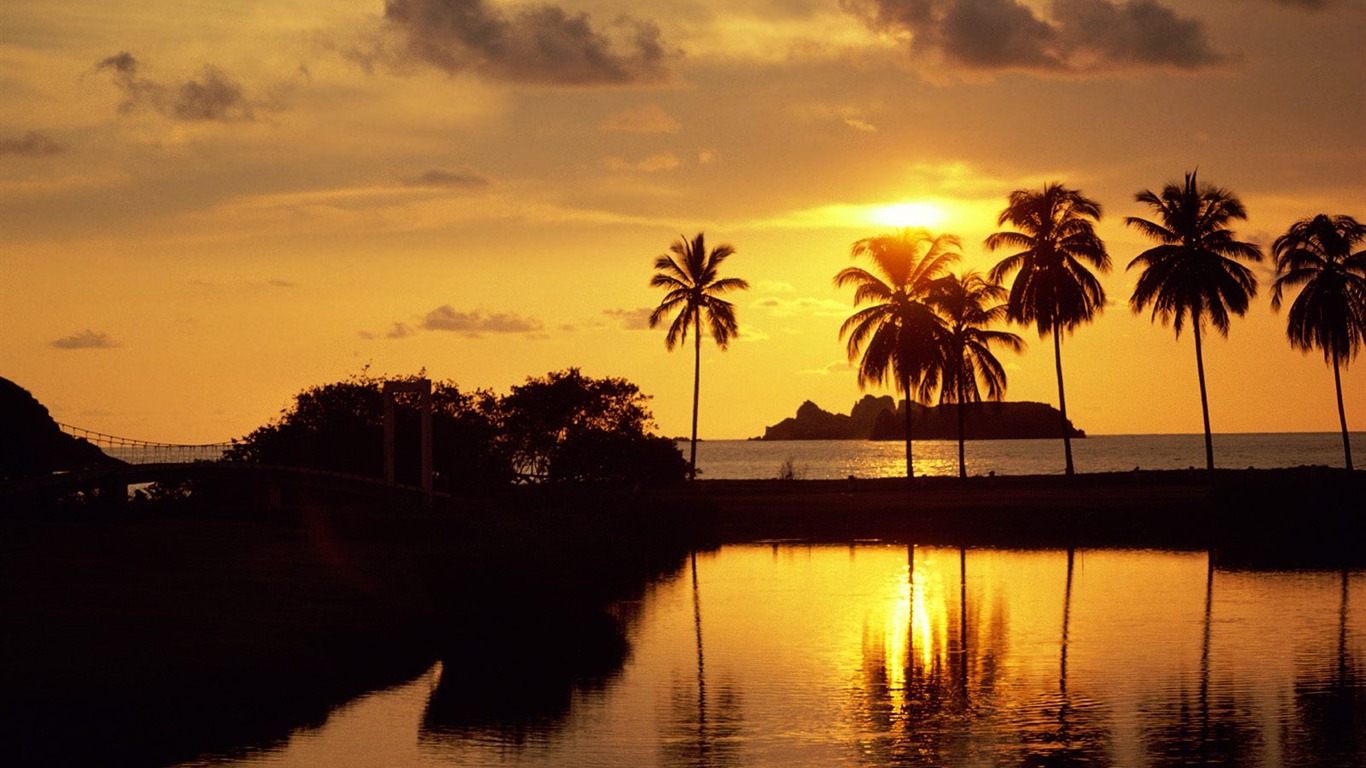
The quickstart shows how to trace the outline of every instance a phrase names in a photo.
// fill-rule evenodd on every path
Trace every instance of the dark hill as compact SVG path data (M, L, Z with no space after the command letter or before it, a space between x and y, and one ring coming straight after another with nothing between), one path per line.
M84 440L72 437L62 432L45 407L26 390L5 378L0 378L0 480L49 473L55 471L87 468L119 462Z
M807 400L799 407L795 418L789 418L765 429L764 440L858 439L904 440L904 400L898 404L889 396L877 397L866 395L853 406L849 415L829 413ZM1031 402L969 403L966 412L965 439L1023 439L1060 437L1061 413L1047 404ZM913 437L917 439L957 439L957 405L928 407L915 403L912 407ZM1085 433L1069 423L1072 437L1084 437Z

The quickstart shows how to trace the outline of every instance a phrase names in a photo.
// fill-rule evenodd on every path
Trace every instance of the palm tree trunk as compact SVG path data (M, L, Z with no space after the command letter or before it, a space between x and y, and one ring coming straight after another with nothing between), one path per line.
M1193 319L1193 328L1197 361L1197 367L1202 409L1207 467L1211 472L1214 468L1211 430L1207 400L1206 383L1202 355L1202 347L1200 327L1200 318L1196 315Z
M965 436L965 405L964 392L965 388L962 382L962 370L960 365L959 375L957 412L958 430L958 452L959 474L960 478L966 478L965 463L965 450L964 446Z
M1074 467L1070 439L1070 426L1067 414L1060 346L1060 334L1062 329L1055 323L1053 329L1055 353L1055 364L1058 383L1059 397L1059 406L1061 417L1065 456L1065 474L1070 477L1074 475Z
M700 349L701 345L700 324L700 311L694 318L695 355L694 388L690 448L689 471L689 481L695 480L696 474L696 457L698 422L700 378Z
M904 376L902 382L902 387L905 394L905 404L906 408L904 417L905 435L905 445L906 475L908 480L913 477L912 434L912 417L911 408L912 402L910 392L910 383L909 376Z
M1340 377L1339 358L1336 350L1334 350L1332 356L1338 412L1342 434L1345 458L1345 465L1347 470L1352 470L1353 466L1349 433L1345 416Z

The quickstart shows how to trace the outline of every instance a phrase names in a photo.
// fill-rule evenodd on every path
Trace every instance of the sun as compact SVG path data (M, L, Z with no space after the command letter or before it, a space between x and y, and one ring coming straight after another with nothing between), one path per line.
M873 223L900 228L917 227L932 229L943 223L947 216L943 208L935 203L924 201L908 201L874 208L870 215Z

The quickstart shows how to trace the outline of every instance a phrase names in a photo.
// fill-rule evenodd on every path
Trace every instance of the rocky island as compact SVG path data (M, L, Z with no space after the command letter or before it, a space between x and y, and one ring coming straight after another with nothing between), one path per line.
M897 402L890 396L865 395L852 408L848 415L827 412L809 400L801 404L795 416L766 428L761 440L823 440L832 439L901 440L905 439L904 420L905 401ZM984 402L967 404L965 416L965 440L1059 438L1061 415L1059 411L1047 404L1032 402ZM957 440L958 419L956 403L930 407L912 403L913 438ZM1084 431L1075 428L1069 420L1068 428L1072 437L1085 437Z

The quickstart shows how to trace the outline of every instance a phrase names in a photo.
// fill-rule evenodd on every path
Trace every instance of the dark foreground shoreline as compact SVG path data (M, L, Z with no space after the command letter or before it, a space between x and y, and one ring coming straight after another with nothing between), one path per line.
M0 517L0 609L7 620L0 638L0 732L14 765L166 765L212 751L278 744L300 725L319 724L333 707L364 691L410 678L440 658L446 671L423 728L457 731L495 706L510 717L552 723L566 705L571 685L613 674L627 656L619 614L605 622L605 606L640 594L652 580L676 574L690 551L760 541L854 542L873 539L911 543L1009 547L1145 547L1210 551L1219 567L1362 567L1366 562L1366 472L1303 468L1283 470L1144 472L1052 477L933 478L837 481L704 481L676 489L521 488L432 510L365 507L327 499L299 499L283 511L267 512L209 501L45 514L8 510ZM524 676L510 695L499 665L518 669Z

